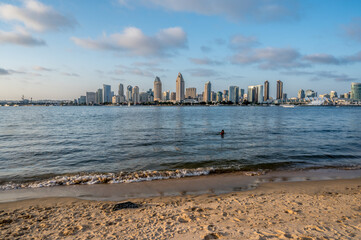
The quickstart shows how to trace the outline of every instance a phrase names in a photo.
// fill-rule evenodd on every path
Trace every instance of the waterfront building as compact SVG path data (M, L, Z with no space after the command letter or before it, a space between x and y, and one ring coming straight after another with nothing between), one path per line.
M111 95L111 86L109 85L103 84L103 103L110 103L112 102Z
M324 94L322 95L318 96L321 98L330 98L330 94Z
M217 95L213 90L211 93L211 100L212 102L216 102L217 96Z
M309 98L312 97L317 97L317 93L314 91L310 89L308 89L307 91L306 89L305 96Z
M345 93L344 96L345 99L350 99L351 95L350 93Z
M277 80L277 88L276 99L282 99L283 97L283 82L279 80Z
M162 101L162 84L159 77L157 75L154 81L154 101Z
M189 98L193 99L196 99L197 95L196 92L196 88L186 88L185 97L187 99L191 99Z
M170 91L164 91L163 94L163 101L165 101L165 102L170 100Z
M269 100L269 82L266 80L264 83L264 99L263 99L265 102Z
M170 99L172 101L176 101L176 92L171 92Z
M245 91L244 89L239 89L239 99L242 100L243 100Z
M360 101L361 99L361 83L358 83L355 82L351 83L351 99L354 100Z
M231 86L229 87L228 96L228 101L233 102L231 103L238 104L239 102L239 87L235 86Z
M330 97L331 99L336 98L338 98L338 95L336 91L331 91L330 93Z
M223 101L228 101L228 97L229 91L228 90L224 90L223 93Z
M248 86L247 99L248 102L251 103L255 103L256 101L256 87L254 86Z
M118 93L118 94L120 97L124 96L124 89L123 84L119 84Z
M182 75L179 71L176 81L176 101L179 102L183 101L185 98L185 83Z
M263 85L258 85L254 86L256 87L256 102L258 103L262 103L264 99L263 92Z
M298 92L298 99L304 99L305 97L305 93L303 89L300 89Z
M132 97L133 87L130 85L127 86L126 99L127 102L132 102Z
M102 89L98 89L96 92L96 96L95 103L100 104L104 103L103 102L103 91Z
M95 99L96 93L94 92L86 92L86 104L89 105L93 104L95 103Z
M81 105L85 105L86 103L86 96L80 96L78 100L78 104Z
M137 86L136 85L133 89L132 94L132 99L134 104L136 104L140 103L139 91L139 87Z
M283 93L282 98L283 101L287 101L288 97L287 99L287 93Z
M205 88L203 97L203 101L205 102L209 102L213 99L210 98L212 97L211 94L211 84L209 80L206 84L205 82Z
M217 95L216 98L217 103L218 102L222 102L223 100L223 96L222 92L218 91L216 95Z

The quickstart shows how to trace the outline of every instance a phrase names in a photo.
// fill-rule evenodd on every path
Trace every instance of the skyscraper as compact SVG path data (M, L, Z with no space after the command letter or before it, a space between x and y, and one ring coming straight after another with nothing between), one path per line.
M126 97L126 101L129 102L127 103L132 102L132 93L133 87L130 85L128 85L127 88Z
M86 104L88 105L96 103L96 93L94 92L86 92Z
M239 99L243 99L244 97L244 93L245 93L244 89L239 89Z
M248 102L251 103L255 103L256 101L256 87L254 86L248 86L247 99Z
M205 88L203 97L203 101L206 102L210 102L212 100L211 91L211 84L209 80L205 85Z
M154 101L162 101L162 84L160 79L157 75L154 81Z
M195 99L197 96L196 92L196 88L186 88L185 97L185 98L189 99L187 98Z
M259 85L255 86L256 88L256 102L258 103L262 103L264 99L263 92L263 85Z
M276 99L282 99L283 97L283 82L279 80L277 82L277 90Z
M185 98L185 85L183 77L181 73L179 71L176 81L176 101L179 102L184 100Z
M102 104L103 102L103 91L102 89L98 89L96 93L96 97L95 102L98 104Z
M303 89L300 89L298 92L298 99L304 99L305 97L305 93Z
M119 84L118 94L120 97L124 96L124 89L123 84Z
M136 86L133 88L132 95L132 99L134 104L136 104L140 103L139 88L140 87Z
M169 101L170 99L170 91L164 91L163 94L163 101Z
M111 95L111 86L109 85L103 84L103 103L110 103L112 102Z
M235 86L230 86L229 88L228 97L228 101L230 101L234 103L235 104L239 103L239 87Z
M351 84L351 99L360 101L361 99L361 83L358 83L354 82L352 83Z
M338 96L337 92L336 91L332 91L331 90L330 95L331 100L333 98L337 98Z
M270 100L269 99L269 82L266 80L264 83L264 101Z

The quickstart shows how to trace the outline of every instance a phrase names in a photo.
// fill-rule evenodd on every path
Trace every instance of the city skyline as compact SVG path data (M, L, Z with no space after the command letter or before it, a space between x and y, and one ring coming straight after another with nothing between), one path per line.
M361 82L359 70L361 61L361 1L349 0L346 4L336 0L319 1L243 0L208 1L200 0L178 2L170 0L154 1L129 0L95 1L55 1L49 2L34 0L3 0L0 7L0 100L18 100L23 94L26 98L41 99L73 99L88 92L97 91L104 83L114 89L121 83L125 86L139 86L139 93L154 87L154 78L158 75L162 82L162 88L175 92L174 75L180 71L186 80L184 88L192 88L203 89L206 82L210 81L213 89L222 90L234 85L244 89L269 81L269 97L276 98L276 81L280 79L286 83L283 90L290 97L296 97L300 89L312 89L320 94L332 92L345 93L349 91L351 82Z

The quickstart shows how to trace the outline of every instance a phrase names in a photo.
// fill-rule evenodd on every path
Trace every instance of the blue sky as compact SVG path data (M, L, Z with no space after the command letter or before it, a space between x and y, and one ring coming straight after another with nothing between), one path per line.
M328 93L332 90L342 93L350 91L351 82L361 82L361 1L353 0L344 1L334 0L293 0L141 0L79 0L75 1L61 0L48 1L28 0L2 0L0 4L0 99L20 99L21 95L35 99L74 99L88 91L94 91L101 87L103 83L111 85L116 92L118 84L138 86L142 92L152 87L155 76L159 76L163 84L163 90L175 91L175 82L178 72L182 73L187 87L196 87L199 93L203 92L205 82L211 81L213 91L221 91L233 85L245 88L250 85L262 84L267 79L270 83L271 96L275 97L275 86L278 79L284 81L284 90L289 97L296 96L299 89L312 89L321 94Z

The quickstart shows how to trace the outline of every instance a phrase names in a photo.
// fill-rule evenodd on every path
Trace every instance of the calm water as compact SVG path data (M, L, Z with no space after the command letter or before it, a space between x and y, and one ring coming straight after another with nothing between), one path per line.
M342 168L359 168L361 164L361 107L297 107L293 108L269 107L148 107L0 107L0 184L2 189L59 185L66 184L132 181L205 174L229 171L255 171L333 167ZM227 132L223 138L217 133L223 129Z

